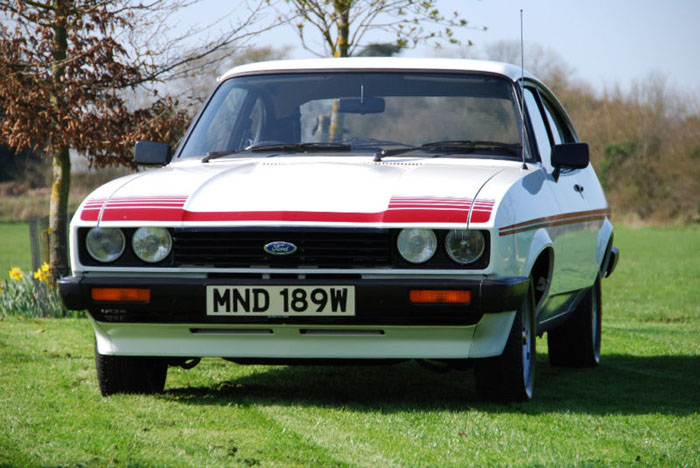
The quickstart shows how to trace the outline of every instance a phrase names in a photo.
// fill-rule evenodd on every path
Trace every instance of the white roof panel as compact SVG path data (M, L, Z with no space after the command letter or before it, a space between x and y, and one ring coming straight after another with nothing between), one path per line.
M414 70L437 71L470 71L494 73L503 75L516 82L521 76L521 68L511 64L489 61L457 59L425 58L366 57L352 57L350 58L333 58L271 61L254 63L238 66L225 73L220 79L225 79L235 75L281 71L348 70ZM526 71L525 76L529 78L538 79Z

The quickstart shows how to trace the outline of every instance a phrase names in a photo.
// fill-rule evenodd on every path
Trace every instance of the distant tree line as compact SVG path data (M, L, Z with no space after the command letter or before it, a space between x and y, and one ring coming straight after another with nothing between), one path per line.
M684 223L700 223L700 108L700 94L673 88L664 76L656 73L641 77L626 89L617 86L599 90L577 77L575 69L554 51L534 44L526 44L525 68L543 80L561 101L575 125L580 140L589 143L592 162L606 191L606 195L615 219L628 222L639 222L649 224ZM500 41L488 45L482 54L484 58L520 64L520 44L516 41ZM464 57L476 57L477 51L465 51Z
M700 96L672 89L661 76L651 75L631 85L627 91L617 88L599 93L594 92L589 86L572 82L561 82L554 90L568 110L582 141L588 142L591 149L591 157L605 190L614 215L630 221L638 221L655 224L700 222Z

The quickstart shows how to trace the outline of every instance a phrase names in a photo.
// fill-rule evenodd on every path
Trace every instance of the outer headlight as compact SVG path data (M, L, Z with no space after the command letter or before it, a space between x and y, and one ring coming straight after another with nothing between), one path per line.
M134 232L132 239L132 245L134 253L142 260L149 263L156 263L161 261L168 256L172 247L172 239L168 229L157 227L141 227Z
M401 255L406 261L417 264L426 262L433 256L437 248L437 239L435 233L429 229L403 229L400 233L397 240L397 247Z
M97 261L105 263L113 262L121 256L125 248L126 243L124 234L120 228L102 228L96 227L89 230L86 239L86 247L89 254Z
M445 244L446 252L452 260L460 264L470 264L477 260L483 253L485 249L485 240L483 235L480 231L466 230L452 230L447 235L445 239Z

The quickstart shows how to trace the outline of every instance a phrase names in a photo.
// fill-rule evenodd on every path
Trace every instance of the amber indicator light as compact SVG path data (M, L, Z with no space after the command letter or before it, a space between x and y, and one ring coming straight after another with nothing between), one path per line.
M409 295L410 301L413 303L441 303L464 304L468 304L471 299L470 291L466 290L410 290Z
M140 288L92 288L91 292L91 296L94 301L103 302L140 302L144 303L150 301L150 289Z

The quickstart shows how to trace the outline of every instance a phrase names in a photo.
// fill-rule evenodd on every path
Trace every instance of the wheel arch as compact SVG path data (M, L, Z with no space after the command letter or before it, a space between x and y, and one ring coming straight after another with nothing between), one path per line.
M539 229L535 234L532 240L527 261L525 270L534 283L535 305L535 313L538 313L548 294L551 283L555 259L554 244L546 229Z
M614 236L613 227L608 218L603 221L603 225L598 232L596 248L596 257L597 271L600 273L606 265L605 264L609 253L613 246L613 238Z

